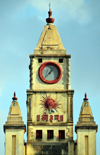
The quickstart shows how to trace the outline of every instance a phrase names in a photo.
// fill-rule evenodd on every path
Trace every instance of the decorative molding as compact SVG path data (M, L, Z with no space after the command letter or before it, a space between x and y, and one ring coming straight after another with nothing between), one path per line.
M70 116L72 122L73 120L73 98L71 96L70 101Z
M3 127L4 129L4 133L6 129L24 129L26 133L26 125L25 124L21 125L22 124L14 125L8 124L10 125L5 124Z
M73 122L59 123L61 122L55 123L43 122L35 123L34 121L34 123L31 121L27 121L27 125L32 126L45 126L43 125L48 126L73 126Z
M60 57L71 58L71 55L65 54L32 54L28 57L32 58L39 57Z
M77 130L80 129L92 129L96 130L97 133L98 125L95 124L95 125L90 124L92 125L89 124L85 125L81 124L83 125L75 125L75 131L77 134Z
M66 90L62 89L64 90L52 90L48 89L50 90L46 89L48 90L44 89L40 89L42 90L37 89L33 90L34 89L27 89L27 94L38 93L46 93L50 92L53 93L51 92L58 93L68 93L68 95L72 95L73 97L74 91L75 90L70 90L64 89Z
M71 79L70 70L71 72L70 67L70 59L67 59L67 89L70 89L70 84L71 82L70 77Z
M34 88L33 87L33 80L34 68L34 59L32 57L30 60L30 89Z

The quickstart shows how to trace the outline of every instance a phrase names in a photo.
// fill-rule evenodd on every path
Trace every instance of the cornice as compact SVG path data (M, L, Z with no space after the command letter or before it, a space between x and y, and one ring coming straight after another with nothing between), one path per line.
M15 125L11 124L5 124L4 126L3 124L4 131L4 133L6 129L21 129L25 130L26 133L26 125L24 124L20 125L22 124Z
M65 54L32 54L28 57L32 58L39 57L62 57L71 58L71 55Z
M27 125L30 126L73 126L73 121L69 122L55 123L41 122L40 123L27 121Z
M48 90L44 89L40 89L42 90L37 89L33 90L34 89L27 89L27 91L26 89L27 93L44 93L42 92L47 93L49 92L54 93L63 93L74 94L74 90L66 90L68 89L64 90L50 90L46 89Z
M90 123L86 124L75 125L75 131L77 134L77 130L80 129L92 129L96 130L97 133L98 125L96 124L88 124Z

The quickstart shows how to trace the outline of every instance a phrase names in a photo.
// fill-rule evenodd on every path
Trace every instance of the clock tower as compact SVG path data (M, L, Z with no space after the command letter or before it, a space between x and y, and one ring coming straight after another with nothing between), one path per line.
M71 55L66 54L66 51L63 45L56 27L53 23L54 23L54 18L52 18L52 12L49 8L49 17L46 19L47 25L45 25L37 45L36 49L34 50L34 54L30 54L30 63L29 67L30 71L30 89L27 90L27 136L26 151L26 155L45 154L63 154L74 155L73 129L73 98L74 90L71 90L70 79L70 61Z
M36 49L34 50L34 54L30 54L30 63L29 67L30 73L30 89L27 90L27 141L24 141L24 134L26 130L26 126L22 120L21 110L20 109L19 104L17 100L16 94L14 91L14 96L9 110L9 114L6 122L3 127L5 135L5 155L47 155L45 154L52 155L96 155L96 133L98 129L98 126L94 120L90 105L88 101L87 95L85 92L85 97L82 105L78 121L75 127L75 131L77 135L77 138L74 142L73 137L73 100L74 90L71 89L70 78L70 61L71 55L67 54L67 53L63 45L56 27L53 23L54 23L54 18L52 18L52 12L50 8L48 12L49 16L46 20L47 24L44 27L37 45Z

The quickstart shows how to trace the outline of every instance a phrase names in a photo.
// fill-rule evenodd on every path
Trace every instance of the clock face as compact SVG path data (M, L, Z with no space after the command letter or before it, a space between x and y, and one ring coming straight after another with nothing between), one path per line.
M62 70L60 66L56 63L51 61L49 61L44 63L40 66L39 71L39 76L42 81L49 84L53 84L58 82L61 78L62 74Z

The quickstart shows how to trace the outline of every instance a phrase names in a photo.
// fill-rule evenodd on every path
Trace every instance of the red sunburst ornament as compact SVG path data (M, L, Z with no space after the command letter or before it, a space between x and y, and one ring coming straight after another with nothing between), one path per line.
M44 108L44 110L47 110L48 108L49 112L49 113L54 112L55 112L55 109L58 113L57 108L59 108L59 105L62 105L58 103L60 102L56 100L58 99L55 99L55 100L50 97L52 96L47 96L47 94L45 97L42 96L43 99L40 101L43 102L39 104L43 106L40 108Z

